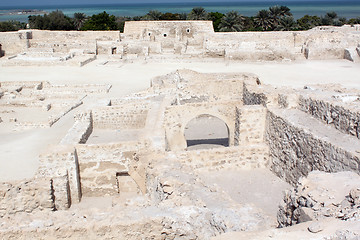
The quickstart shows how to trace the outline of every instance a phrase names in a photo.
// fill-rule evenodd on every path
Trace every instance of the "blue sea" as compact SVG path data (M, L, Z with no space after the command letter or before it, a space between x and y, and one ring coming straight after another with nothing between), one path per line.
M353 18L360 17L360 0L330 1L323 0L325 1L293 1L289 2L279 1L268 2L270 1L236 2L208 2L164 3L119 4L87 5L65 5L43 6L0 7L0 21L15 20L27 22L29 15L7 15L9 11L34 9L41 10L48 12L59 10L71 17L77 12L82 12L89 16L105 11L110 14L117 16L139 16L144 15L151 10L157 10L164 13L168 12L175 13L189 13L193 7L204 7L207 12L217 12L225 13L234 10L245 16L252 16L262 9L267 9L271 6L276 5L285 5L289 7L295 19L300 18L306 14L311 15L323 16L328 12L335 11L340 16L348 19Z

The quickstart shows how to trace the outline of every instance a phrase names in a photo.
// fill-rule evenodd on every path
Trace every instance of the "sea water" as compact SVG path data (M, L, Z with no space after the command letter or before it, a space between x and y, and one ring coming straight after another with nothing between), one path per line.
M323 0L321 1L264 1L242 2L203 2L169 3L149 3L127 4L78 5L37 6L0 7L0 21L15 20L25 22L27 22L29 15L8 15L7 13L12 11L34 9L45 11L49 13L52 11L59 10L71 17L77 12L84 13L89 16L100 13L104 11L112 15L119 16L140 16L144 15L151 10L157 10L163 13L169 12L174 13L189 13L193 7L204 7L207 12L217 12L226 13L234 10L245 16L254 16L260 10L267 9L271 6L278 5L284 5L289 7L295 19L297 19L307 14L312 15L322 16L329 12L335 11L340 17L346 17L347 19L360 17L360 0L330 1Z

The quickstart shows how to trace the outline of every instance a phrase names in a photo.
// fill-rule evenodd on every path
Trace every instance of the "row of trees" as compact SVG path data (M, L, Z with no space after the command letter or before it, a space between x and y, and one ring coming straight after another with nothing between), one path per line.
M43 16L29 16L29 27L34 29L49 30L118 30L123 31L125 21L154 20L209 20L213 21L215 31L229 32L248 31L286 31L307 30L316 26L326 25L341 26L345 24L360 24L360 17L348 20L337 16L335 12L328 13L324 16L319 17L306 15L298 20L294 19L290 10L287 6L273 6L268 9L261 10L254 16L248 17L242 15L235 11L231 11L225 14L217 12L206 12L205 8L199 7L193 8L189 14L181 13L162 13L156 10L149 11L146 15L142 16L128 17L116 17L105 12L92 15L91 17L87 16L83 13L75 13L72 18L65 15L60 11L55 11ZM24 28L27 24L14 21L0 22L0 31L15 31L19 29Z

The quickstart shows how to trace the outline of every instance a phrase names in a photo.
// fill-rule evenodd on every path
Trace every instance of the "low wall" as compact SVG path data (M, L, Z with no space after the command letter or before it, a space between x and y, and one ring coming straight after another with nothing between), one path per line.
M73 202L79 202L82 196L80 179L79 172L79 164L78 159L77 152L73 147L67 146L59 145L49 150L49 153L45 154L39 156L39 167L35 177L39 178L51 178L53 181L53 185L55 197L55 205L56 209L66 209L70 207Z
M0 35L0 43L2 46L3 56L10 56L15 55L26 50L28 46L28 42L29 40L27 38L26 33L22 32L23 31L20 31L16 32L1 32Z
M114 106L100 107L93 110L93 124L94 128L107 129L140 129L145 127L146 120L148 111L148 105L133 105L129 106Z
M5 217L3 216L21 212L25 213L29 213L35 211L46 210L50 210L50 211L55 209L54 198L52 186L52 180L48 178L44 178L40 179L35 179L27 181L7 183L0 183L0 218Z
M95 196L114 195L118 194L118 189L122 187L117 185L119 184L117 177L123 174L127 174L132 178L132 174L136 175L132 168L134 164L133 160L136 152L140 149L144 149L147 143L139 142L125 142L127 143L91 145L79 145L76 147L78 155L79 163L81 185L82 191L82 195L87 196ZM133 178L135 182L141 179L136 176ZM137 185L142 186L145 184L140 182Z
M265 106L266 105L266 101L267 99L265 94L254 87L252 83L251 85L244 82L243 85L243 104L246 105L261 105Z
M215 148L211 149L195 150L180 152L176 154L176 158L183 163L191 166L195 169L205 168L211 170L218 170L223 168L238 169L243 169L264 168L268 165L269 155L269 148L264 144L254 144L252 145L237 146L231 147Z
M264 142L264 138L266 122L266 115L267 111L266 108L260 105L250 105L246 106L244 105L237 111L239 114L239 121L235 121L239 123L239 145L258 144ZM235 134L236 136L236 131Z
M270 167L273 172L291 184L295 185L300 177L305 177L311 170L318 170L327 172L352 171L359 173L360 155L358 152L341 147L326 138L321 138L316 136L303 127L289 121L270 110L267 115L267 128L266 133L270 151L271 162Z
M348 134L355 136L360 139L360 110L352 110L348 109L341 105L318 99L314 99L310 97L301 96L299 99L299 104L298 108L303 111L309 114L325 123L333 126L337 129Z
M86 143L87 140L91 134L93 130L92 117L92 113L90 112L84 112L86 113L79 114L75 116L75 122L73 126L68 132L65 137L61 140L60 144L71 144Z

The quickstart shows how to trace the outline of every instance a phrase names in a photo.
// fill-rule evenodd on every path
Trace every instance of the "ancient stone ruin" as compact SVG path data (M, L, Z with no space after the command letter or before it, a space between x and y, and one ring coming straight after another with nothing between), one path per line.
M334 84L311 84L298 88L265 84L256 72L202 72L181 68L150 79L149 88L121 97L117 96L118 87L115 81L103 79L97 81L56 83L51 81L6 80L7 76L0 76L0 131L2 151L0 186L0 235L2 239L111 239L268 239L358 239L360 235L360 87L352 88ZM112 32L65 32L30 30L0 34L0 42L5 53L0 62L0 71L13 67L34 68L41 67L67 69L77 67L83 69L96 62L98 68L108 66L109 71L119 64L166 62L226 61L227 65L237 61L283 62L322 60L351 61L358 70L360 34L360 26L322 27L303 32L235 33L214 33L210 22L202 21L166 22L127 22L124 33ZM23 152L28 157L26 163L17 157Z

